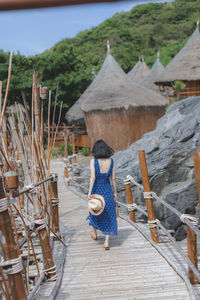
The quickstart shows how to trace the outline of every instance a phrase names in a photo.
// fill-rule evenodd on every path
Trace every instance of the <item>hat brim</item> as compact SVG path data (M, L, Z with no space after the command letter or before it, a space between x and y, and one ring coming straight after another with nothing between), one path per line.
M103 211L105 207L105 201L103 196L98 194L93 194L92 193L91 198L100 200L102 204L102 205L101 209L97 210L95 210L90 207L89 206L88 204L88 209L91 214L96 216L100 215ZM89 205L89 202L88 203Z

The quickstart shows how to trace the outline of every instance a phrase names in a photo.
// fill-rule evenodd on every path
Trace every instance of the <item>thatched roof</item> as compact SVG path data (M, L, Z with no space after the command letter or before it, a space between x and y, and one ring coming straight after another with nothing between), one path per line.
M148 67L144 61L145 60L140 61L140 59L137 64L135 66L127 75L128 80L130 80L135 83L139 83L149 72L149 68Z
M69 123L74 122L79 122L84 121L84 117L83 113L81 109L81 105L89 98L94 94L95 94L97 90L102 94L104 94L106 89L108 89L114 93L123 80L126 80L126 74L115 60L110 53L110 51L109 50L106 58L101 69L93 81L81 96L76 102L68 111L65 116Z
M137 61L136 65L131 69L132 70L127 73L127 77L131 80L133 80L139 70L142 65L142 62L139 57L138 63Z
M97 86L93 89L92 93L87 93L87 100L83 103L81 107L84 112L88 112L98 110L106 111L113 109L119 109L121 108L128 109L131 107L136 108L142 107L146 107L151 108L149 107L163 106L166 102L166 98L157 93L156 92L140 86L130 81L130 80L125 79L111 86L106 84L106 82L102 83L103 84Z
M198 25L196 29L186 44L171 61L168 65L165 70L160 77L161 78L155 82L172 82L176 80L185 80L189 81L194 80L200 80L200 35L198 27Z
M157 90L156 85L153 83L160 78L160 76L164 70L164 67L160 61L159 56L158 56L153 66L149 72L144 78L144 79L140 81L140 84L145 87L153 90Z
M144 61L143 61L141 66L140 67L140 68L135 76L133 80L135 81L133 82L139 83L149 72L150 71L148 67Z

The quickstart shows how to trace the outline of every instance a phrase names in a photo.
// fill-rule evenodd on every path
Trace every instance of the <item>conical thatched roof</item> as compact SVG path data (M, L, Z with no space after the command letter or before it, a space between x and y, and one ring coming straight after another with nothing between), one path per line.
M142 79L143 80L144 77L147 76L147 75L149 72L150 71L148 67L144 61L143 61L141 66L140 67L140 68L135 76L133 80L134 80L135 83L139 83Z
M200 35L198 27L198 25L196 29L186 44L171 61L168 65L163 73L160 78L157 82L171 82L177 80L200 80Z
M90 85L76 102L68 111L65 116L69 123L70 122L80 122L82 119L82 123L84 119L83 113L81 109L81 106L87 99L92 97L92 95L96 94L97 89L98 90L100 94L104 94L106 89L110 88L109 89L114 95L116 88L117 90L122 81L126 80L126 74L108 51L108 53L103 65L98 74Z
M131 80L133 80L137 73L140 69L140 68L142 65L142 60L141 62L140 57L138 61L136 64L131 70L131 71L127 73L127 77Z
M157 80L159 80L160 76L164 70L164 67L160 61L159 56L158 56L154 64L149 73L145 76L143 80L140 81L140 84L143 86L152 90L156 90L157 89L155 84L153 83Z
M103 110L118 109L123 108L127 109L130 107L136 108L137 107L148 107L163 106L166 102L166 98L157 93L156 92L140 86L126 79L122 80L121 78L120 83L118 82L113 86L106 85L106 81L104 84L96 86L90 94L87 94L87 100L83 103L81 107L84 112L88 112L98 110Z

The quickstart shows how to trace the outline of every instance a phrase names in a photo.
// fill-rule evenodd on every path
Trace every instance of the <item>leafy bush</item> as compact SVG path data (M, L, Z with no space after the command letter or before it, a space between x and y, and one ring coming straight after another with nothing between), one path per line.
M73 153L73 149L72 144L68 144L68 155L72 155Z
M81 150L81 154L84 156L89 156L90 152L90 149L87 147L83 147Z

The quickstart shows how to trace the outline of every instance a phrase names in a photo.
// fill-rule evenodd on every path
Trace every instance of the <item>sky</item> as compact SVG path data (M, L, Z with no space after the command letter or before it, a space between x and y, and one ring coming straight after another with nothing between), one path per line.
M14 51L14 53L20 52L22 54L26 56L36 55L54 46L58 42L65 38L71 38L77 35L81 31L97 26L105 20L111 17L117 12L128 11L133 7L137 5L152 2L171 2L174 0L133 0L131 1L124 1L109 3L104 3L53 8L15 11L0 12L0 26L1 30L0 47L3 51Z

